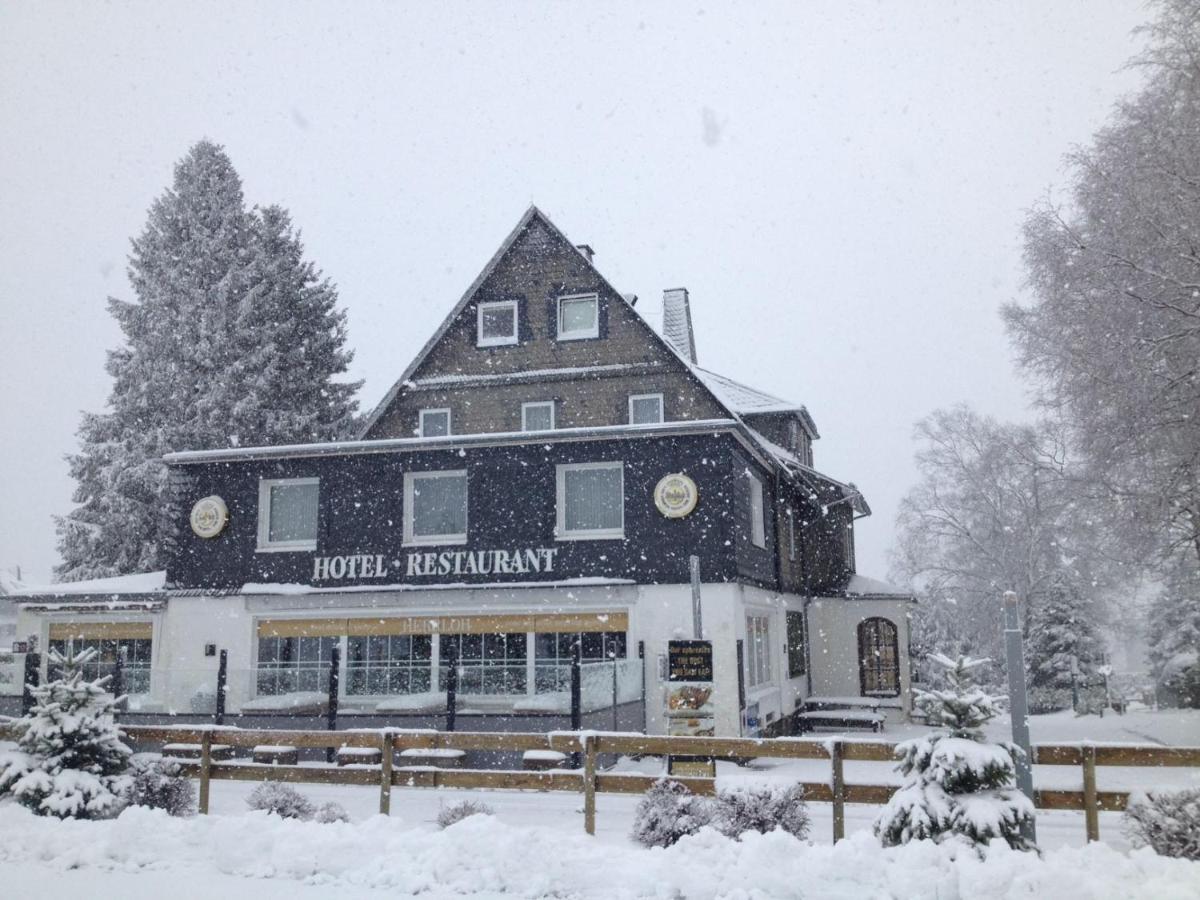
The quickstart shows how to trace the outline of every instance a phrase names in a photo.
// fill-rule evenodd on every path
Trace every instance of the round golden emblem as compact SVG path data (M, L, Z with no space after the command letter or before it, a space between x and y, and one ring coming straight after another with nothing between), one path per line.
M687 475L680 473L673 473L665 476L658 482L654 491L654 500L659 511L667 518L681 518L691 513L696 507L698 500L698 489L694 481Z
M196 501L191 511L190 518L191 528L198 537L205 538L213 538L220 534L228 520L228 509L222 498L216 495L212 495Z

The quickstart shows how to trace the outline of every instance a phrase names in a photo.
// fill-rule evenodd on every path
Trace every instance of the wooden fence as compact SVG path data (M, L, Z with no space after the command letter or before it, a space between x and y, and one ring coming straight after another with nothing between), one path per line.
M123 726L129 738L141 744L186 742L200 745L200 761L185 765L185 773L199 779L200 810L208 812L211 779L337 784L379 785L379 812L389 813L393 786L567 791L583 793L585 831L595 833L596 793L644 794L660 776L599 771L598 755L708 757L725 760L762 758L827 760L831 768L828 782L801 782L807 801L832 803L832 835L835 842L845 836L845 804L884 804L897 789L891 785L846 783L844 762L895 762L895 743L817 738L754 739L667 737L605 732L497 733L384 730L319 731L249 730L212 727L178 728ZM1080 767L1083 790L1035 789L1035 806L1043 810L1083 810L1088 841L1099 840L1099 811L1123 811L1129 792L1097 790L1096 770L1102 766L1145 767L1200 767L1200 747L1174 748L1120 745L1074 744L1036 746L1034 764ZM395 767L395 752L438 749L519 753L530 750L551 750L580 756L583 768L542 771L444 769L427 766ZM263 744L313 748L378 748L382 761L379 765L347 767L251 764L213 761L211 749L214 742L248 750ZM681 775L673 778L698 794L714 794L714 779Z
M516 789L583 793L585 830L594 834L597 793L641 794L662 776L600 771L596 762L599 755L708 757L726 760L762 758L827 760L831 778L825 782L801 782L807 801L832 803L832 835L835 842L845 836L845 804L884 804L896 790L894 785L846 783L844 762L895 762L895 743L849 740L840 737L756 739L667 737L627 733L583 732L519 733L441 732L425 730L251 730L217 726L173 727L123 725L121 730L137 745L184 743L198 745L199 760L183 764L183 774L199 779L199 809L208 813L212 780L264 781L379 786L379 812L389 814L393 787ZM1097 767L1200 767L1200 747L1169 747L1087 744L1036 745L1033 758L1036 765L1080 767L1083 790L1035 789L1035 806L1043 810L1083 810L1088 841L1099 840L1099 811L1123 811L1129 792L1097 790ZM395 753L406 750L453 750L519 753L530 750L551 750L580 756L582 768L541 771L446 769L429 766L395 766ZM380 750L381 764L342 767L213 761L213 744L249 750L259 745L284 745L300 748L360 748ZM713 795L715 780L705 777L671 776L697 794Z

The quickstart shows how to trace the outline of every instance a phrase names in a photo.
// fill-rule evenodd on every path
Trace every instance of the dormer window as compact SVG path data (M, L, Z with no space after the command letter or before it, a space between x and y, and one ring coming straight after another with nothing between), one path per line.
M509 345L518 343L517 300L479 303L477 317L477 347L483 347Z
M594 294L559 298L558 302L557 323L557 340L571 340L595 338L599 336L598 297Z
M436 409L424 409L419 412L419 437L434 437L447 436L451 434L451 411L447 408L440 408Z
M660 392L655 394L635 395L629 396L629 424L656 424L664 421L663 404L663 396Z

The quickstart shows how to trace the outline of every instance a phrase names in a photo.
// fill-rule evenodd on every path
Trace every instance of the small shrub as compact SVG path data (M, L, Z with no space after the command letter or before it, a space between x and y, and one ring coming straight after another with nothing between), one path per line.
M259 785L247 798L247 803L251 810L260 810L275 814L286 819L311 820L317 811L312 803L292 786L278 782L266 781Z
M483 803L470 800L466 800L447 806L442 806L439 811L437 822L440 828L445 828L473 815L493 815L494 811L491 807Z
M345 809L339 804L335 802L327 802L317 809L314 817L316 822L324 824L328 824L336 822L349 822L350 818Z
M129 800L131 805L165 810L170 816L187 817L195 814L197 807L196 790L191 780L180 775L180 764L174 761L152 758L135 758L133 765L133 777Z
M1172 792L1157 791L1131 796L1124 817L1124 830L1135 846L1149 846L1162 856L1177 857L1200 861L1200 788Z
M720 791L717 796L713 825L728 837L736 838L748 831L766 833L778 828L802 840L808 834L809 817L801 786L794 785L752 785Z
M664 847L671 846L684 836L693 834L712 822L714 813L711 803L704 798L694 795L683 784L665 779L660 779L647 791L637 808L631 837L640 844L647 847Z

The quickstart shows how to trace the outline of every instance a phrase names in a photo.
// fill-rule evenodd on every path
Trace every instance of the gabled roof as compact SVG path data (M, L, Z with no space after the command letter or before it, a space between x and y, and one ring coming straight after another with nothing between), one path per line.
M575 248L581 258L592 270L606 288L617 298L624 297L594 265L588 255L578 250L566 235L535 205L530 206L480 273L377 406L371 411L359 437L369 433L432 351L443 338L483 284L514 245L525 230L535 219L569 247ZM687 368L693 370L692 365L678 353L675 347L654 328L647 323L647 333ZM691 372L700 385L711 393L718 404L728 409L728 405L705 384L696 371Z

